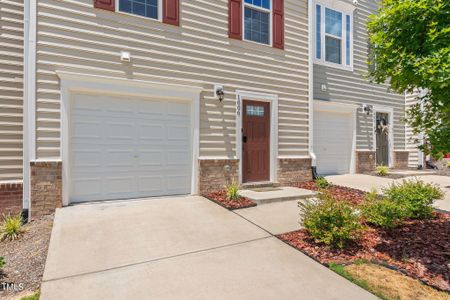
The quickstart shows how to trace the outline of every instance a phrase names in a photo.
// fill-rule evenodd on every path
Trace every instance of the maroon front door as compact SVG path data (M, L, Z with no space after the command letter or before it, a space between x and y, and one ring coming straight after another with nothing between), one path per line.
M270 181L270 104L266 102L243 100L243 127L242 131L243 143L243 182L251 182Z

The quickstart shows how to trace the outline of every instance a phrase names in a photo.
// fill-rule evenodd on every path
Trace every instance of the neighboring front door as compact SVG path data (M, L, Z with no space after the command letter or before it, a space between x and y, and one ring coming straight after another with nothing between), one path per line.
M242 131L243 145L243 182L253 182L270 181L270 103L266 102L253 101L243 100L243 127Z
M376 159L377 165L381 165L388 166L389 164L389 132L390 128L389 119L389 113L376 113Z

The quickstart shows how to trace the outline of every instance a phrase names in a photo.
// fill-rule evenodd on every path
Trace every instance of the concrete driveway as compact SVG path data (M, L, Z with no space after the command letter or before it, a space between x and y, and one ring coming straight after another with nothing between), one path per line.
M261 299L377 299L372 295L356 286L274 237L266 231L243 218L201 197L177 197L172 198L90 204L76 206L59 209L56 214L41 291L41 299Z
M347 174L345 175L338 175L328 176L325 178L334 184L362 190L368 192L375 188L380 191L391 184L400 182L405 179L418 179L428 183L438 184L445 193L445 198L442 200L436 201L434 206L438 209L450 212L450 176L428 175L407 177L400 179L393 179L376 176L361 174Z

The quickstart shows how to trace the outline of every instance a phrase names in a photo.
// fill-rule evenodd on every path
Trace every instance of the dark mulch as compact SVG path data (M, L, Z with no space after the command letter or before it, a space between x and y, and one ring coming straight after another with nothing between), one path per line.
M344 250L335 249L324 245L315 243L305 229L279 235L280 239L324 264L335 263L345 264L360 259L379 262L395 267L406 274L444 291L450 292L450 215L435 212L435 218L430 220L408 220L400 227L388 231L373 227L369 227L360 240Z
M241 197L237 200L232 200L228 199L226 195L226 191L222 190L218 191L212 192L204 196L209 199L228 209L232 210L245 208L252 207L256 206L256 203L249 199L244 197Z
M17 240L11 241L4 241L0 242L0 256L4 256L6 263L0 275L0 282L5 283L13 283L17 286L22 283L24 291L0 291L0 298L17 296L38 290L40 286L44 269L47 253L53 221L53 216L48 216L41 219L30 222L23 227L25 231L23 235Z
M341 201L347 201L357 205L363 202L366 193L360 190L350 188L336 185L332 185L325 190L330 192L336 200ZM297 185L300 188L316 191L318 190L315 181L308 181L306 182L302 182Z

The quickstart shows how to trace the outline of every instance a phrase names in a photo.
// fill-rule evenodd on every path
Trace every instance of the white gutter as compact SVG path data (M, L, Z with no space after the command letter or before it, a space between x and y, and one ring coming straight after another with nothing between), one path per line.
M30 209L30 161L35 160L35 116L36 64L36 30L37 0L24 1L24 69L23 92L23 209Z
M314 152L313 137L314 112L313 103L314 105L314 99L313 90L314 92L313 80L314 76L313 71L313 65L314 33L313 23L314 17L313 19L314 13L314 5L313 0L308 0L308 38L309 44L308 55L309 59L308 62L309 86L308 91L309 97L308 102L309 100L309 107L308 111L309 121L309 154L312 160L312 166L316 168L316 156Z

